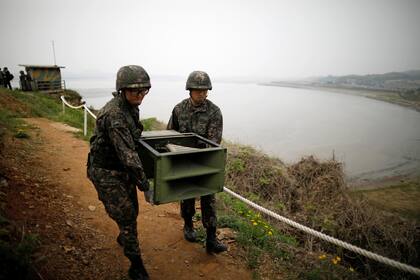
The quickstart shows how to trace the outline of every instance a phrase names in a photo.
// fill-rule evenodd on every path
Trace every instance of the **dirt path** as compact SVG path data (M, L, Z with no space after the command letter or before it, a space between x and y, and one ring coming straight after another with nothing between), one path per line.
M6 175L13 186L14 193L10 194L8 212L17 219L22 221L28 232L38 233L41 237L41 260L36 266L42 279L127 279L126 273L129 264L115 240L118 230L116 224L107 216L92 184L86 177L86 169L85 164L88 151L88 143L75 137L65 126L45 119L25 119L32 127L29 131L31 137L27 139L13 139L6 152ZM140 212L138 220L139 237L146 267L152 279L251 279L251 272L247 269L239 250L232 243L228 252L215 256L207 255L201 244L185 242L182 235L182 222L179 215L179 208L177 204L168 204L157 206L151 206L144 201L143 195L139 193Z

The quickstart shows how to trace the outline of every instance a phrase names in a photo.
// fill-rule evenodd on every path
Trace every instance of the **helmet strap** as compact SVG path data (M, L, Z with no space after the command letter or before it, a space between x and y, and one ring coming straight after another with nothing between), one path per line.
M124 98L123 99L127 100L126 95L126 93L124 89L122 89L118 92L119 94L120 95Z

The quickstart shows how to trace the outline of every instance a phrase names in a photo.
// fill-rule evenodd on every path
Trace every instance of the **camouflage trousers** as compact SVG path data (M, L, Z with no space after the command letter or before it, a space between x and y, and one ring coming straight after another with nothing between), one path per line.
M96 167L90 167L88 170L88 176L93 183L97 191L99 200L104 204L107 213L118 225L120 232L121 240L123 244L125 256L131 259L136 256L140 256L140 249L137 234L137 223L138 209L137 190L135 185L129 181L129 176L127 173L114 170L109 170Z
M216 212L216 208L215 203L216 203L215 194L210 194L212 195L208 195L200 197L202 222L205 228L215 228L217 224ZM193 199L182 200L180 204L181 210L181 215L186 221L191 220L195 213L195 198L191 198Z

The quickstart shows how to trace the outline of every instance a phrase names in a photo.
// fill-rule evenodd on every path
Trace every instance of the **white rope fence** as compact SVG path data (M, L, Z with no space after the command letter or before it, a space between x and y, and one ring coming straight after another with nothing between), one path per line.
M245 198L234 192L226 187L222 189L227 193L240 200L259 211L278 220L302 231L306 233L317 237L321 239L354 252L379 262L413 274L420 276L420 269L388 258L366 250L317 231L293 221L280 215L257 204ZM84 108L84 135L86 135L87 129L87 113L89 113L92 117L96 119L96 117L89 109L85 104L78 106L74 106L70 104L65 100L64 96L60 96L63 103L63 114L65 111L65 106L75 109Z
M331 243L349 250L387 265L392 266L401 270L412 273L416 275L420 276L420 269L379 255L337 239L317 231L293 221L280 215L257 204L245 198L234 192L226 187L224 187L224 191L236 198L244 202L248 205L256 209L261 212L266 214L280 221L314 236Z
M64 96L61 96L63 112L64 115L65 111L65 106L67 106L73 109L78 109L83 108L84 112L84 136L88 135L87 134L87 113L88 113L95 119L97 118L95 114L88 108L86 104L83 104L78 106L74 106L70 104L66 101Z

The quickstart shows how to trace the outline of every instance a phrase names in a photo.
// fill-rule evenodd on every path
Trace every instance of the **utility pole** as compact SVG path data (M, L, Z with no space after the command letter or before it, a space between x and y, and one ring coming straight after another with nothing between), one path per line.
M54 65L58 65L56 63L56 57L55 53L54 40L52 40L52 45L54 60Z

